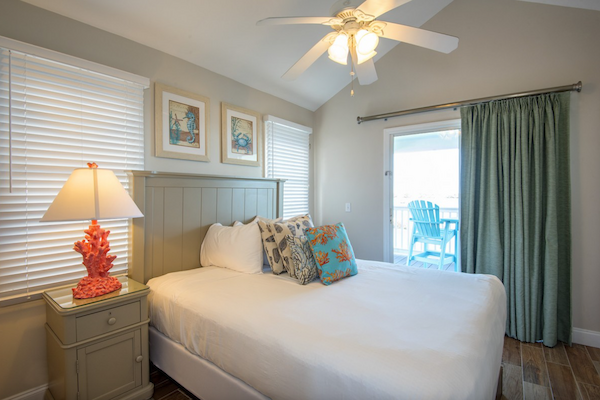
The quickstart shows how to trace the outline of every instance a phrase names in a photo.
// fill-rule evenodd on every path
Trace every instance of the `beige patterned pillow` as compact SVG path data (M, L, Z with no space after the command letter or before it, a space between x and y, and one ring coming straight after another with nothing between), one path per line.
M258 220L258 224L261 234L262 241L264 250L266 254L268 262L274 274L280 274L285 271L283 264L281 260L281 256L278 248L274 238L275 229L273 223L266 222L262 220Z
M294 217L282 222L267 222L259 220L258 222L261 233L263 245L271 268L274 274L280 274L286 271L295 278L294 269L291 263L291 251L285 238L286 235L299 236L303 236L305 229L313 226L310 215L306 214L301 216Z
M293 268L295 277L301 285L306 285L316 278L318 271L316 262L312 253L312 250L305 236L295 237L296 236L287 235L286 239L291 250L291 268Z

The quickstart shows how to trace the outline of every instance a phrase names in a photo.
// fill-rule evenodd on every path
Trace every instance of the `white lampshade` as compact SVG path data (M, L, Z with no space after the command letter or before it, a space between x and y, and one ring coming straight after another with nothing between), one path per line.
M367 56L374 52L377 46L379 41L379 37L375 33L362 29L357 32L355 36L356 44L356 48L358 55Z
M338 63L343 65L347 65L347 60L349 48L348 47L348 37L346 34L340 33L336 38L333 44L329 47L328 51L328 55L331 60Z
M357 60L357 64L359 64L359 65L366 61L367 61L372 58L378 53L374 51L373 51L370 53L365 55L358 52L356 52Z
M143 215L137 206L111 170L92 168L75 169L40 221L68 221L131 218L142 217Z

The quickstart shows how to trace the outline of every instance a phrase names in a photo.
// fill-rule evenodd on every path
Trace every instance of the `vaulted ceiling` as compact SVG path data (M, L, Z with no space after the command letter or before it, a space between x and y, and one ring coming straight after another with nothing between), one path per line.
M330 61L325 54L295 81L289 81L281 78L284 73L323 36L332 31L328 26L316 25L256 26L256 22L267 17L298 16L329 16L334 0L222 0L216 1L194 0L22 0L26 2L159 50L311 110L315 110L351 82L350 65L344 66ZM419 27L449 4L453 0L413 0L379 17L382 20ZM399 43L386 39L381 39L377 51L376 61Z
M268 17L306 16L331 16L330 8L336 0L82 0L21 0L31 4L126 38L185 60L249 86L314 111L351 82L350 65L344 66L333 62L323 55L294 81L284 80L281 76L326 34L333 31L327 25L297 25L257 26L255 22ZM380 16L379 20L419 27L447 6L453 0L413 0ZM600 0L520 0L532 2L600 10ZM378 47L375 62L399 43L382 37ZM347 0L353 4L361 0ZM505 0L507 5L515 0ZM439 32L450 35L454 32Z

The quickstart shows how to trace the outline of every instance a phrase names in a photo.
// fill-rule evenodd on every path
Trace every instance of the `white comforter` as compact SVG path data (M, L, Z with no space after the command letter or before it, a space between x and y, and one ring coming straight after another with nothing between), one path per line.
M149 281L151 324L167 336L273 399L493 399L500 365L505 324L506 304L504 287L496 277L430 270L358 260L359 274L326 287L317 281L303 287L289 278L269 274L249 275L222 268L210 267L169 274Z

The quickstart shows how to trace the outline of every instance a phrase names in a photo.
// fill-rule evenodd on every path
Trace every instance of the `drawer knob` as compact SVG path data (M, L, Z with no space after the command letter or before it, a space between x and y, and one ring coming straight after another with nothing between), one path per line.
M110 317L112 318L108 319L107 323L110 325L114 325L116 322L117 321L115 317Z
M143 355L142 357L141 355L137 357L135 361L139 363L143 360Z

